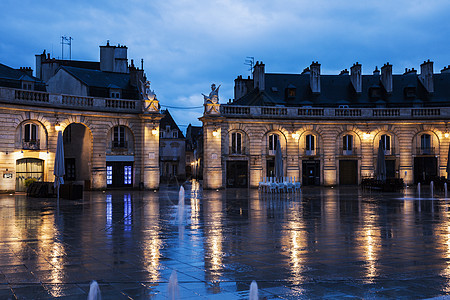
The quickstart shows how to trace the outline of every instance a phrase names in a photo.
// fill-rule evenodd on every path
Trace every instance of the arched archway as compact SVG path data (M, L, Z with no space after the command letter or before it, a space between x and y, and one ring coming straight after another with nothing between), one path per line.
M65 166L65 182L75 182L84 184L86 188L90 188L91 178L91 165L93 148L92 141L92 135L88 127L80 123L70 123L65 129L63 133Z

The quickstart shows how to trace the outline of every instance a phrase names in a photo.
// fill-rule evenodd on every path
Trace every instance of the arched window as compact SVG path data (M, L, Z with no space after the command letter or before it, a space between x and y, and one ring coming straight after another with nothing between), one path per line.
M38 125L31 123L26 123L28 124L24 124L23 128L22 141L22 148L28 150L40 150L39 129Z
M276 147L277 149L278 135L276 134L270 134L268 137L268 145L269 155L275 155Z
M311 134L307 134L305 138L305 145L306 155L315 155L316 146L315 143L315 136Z
M431 137L432 136L428 134L425 134L421 135L421 147L420 145L421 154L432 154L433 152Z
M389 135L385 134L384 134L380 136L381 143L384 149L385 155L391 155L391 137Z
M125 126L115 126L113 129L113 137L112 142L113 148L127 148L127 142L125 136Z
M242 140L242 134L238 132L233 132L231 135L231 149L230 153L233 154L241 154L243 153Z
M390 150L391 148L391 137L389 135L383 134L380 139L381 139L381 142L384 148L384 150Z
M352 155L354 150L353 143L353 136L351 135L344 135L343 138L343 148L342 146L343 151L343 155Z

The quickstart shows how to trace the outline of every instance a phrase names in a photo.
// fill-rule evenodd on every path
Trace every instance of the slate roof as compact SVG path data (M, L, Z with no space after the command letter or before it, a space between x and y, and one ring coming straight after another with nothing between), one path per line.
M178 138L184 138L184 136L182 132L179 128L177 124L175 122L168 110L161 110L161 113L165 116L161 119L160 124L160 130L165 130L166 126L169 125L171 130L175 130L175 128L178 132Z
M15 80L20 80L31 81L42 82L34 76L30 76L23 71L15 69L0 63L0 78L4 79Z
M45 91L45 83L39 79L33 76L28 75L26 72L19 69L15 69L0 63L0 86L21 89L22 87L22 81L29 81L34 82L34 89L40 91Z
M79 80L88 86L97 87L107 88L130 89L130 75L126 73L120 73L108 72L97 70L87 69L75 67L67 66L62 66L59 68L66 71Z
M434 88L434 93L428 93L419 80L417 74L393 75L393 92L388 95L382 85L380 75L362 75L362 93L357 94L350 80L350 75L320 75L320 84L321 92L317 94L312 93L310 86L310 74L285 74L265 73L265 90L254 89L242 97L233 101L230 105L259 106L303 106L336 107L340 105L348 105L352 107L375 107L382 104L391 107L411 106L418 103L428 106L450 106L450 73L433 74ZM296 96L288 98L285 91L287 87L296 89ZM372 97L371 90L378 89L380 97ZM415 96L407 97L407 89L415 90Z

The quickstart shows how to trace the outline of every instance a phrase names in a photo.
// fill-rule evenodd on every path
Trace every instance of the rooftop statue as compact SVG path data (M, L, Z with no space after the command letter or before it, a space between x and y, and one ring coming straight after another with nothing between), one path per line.
M141 81L141 91L143 99L143 108L144 112L159 112L159 102L156 97L156 94L150 88L150 81L146 80L145 83Z
M204 102L205 104L210 103L217 104L219 101L218 95L219 89L221 85L219 85L216 89L216 85L213 83L211 86L211 91L209 95L209 96L202 94L204 97Z

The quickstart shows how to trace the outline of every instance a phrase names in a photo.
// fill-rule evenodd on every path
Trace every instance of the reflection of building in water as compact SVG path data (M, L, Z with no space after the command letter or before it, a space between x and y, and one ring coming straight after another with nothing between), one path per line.
M223 221L224 215L223 204L223 200L220 193L216 192L211 192L206 195L204 194L203 200L204 220L205 226L204 231L205 239L204 243L205 255L204 261L205 265L205 279L208 281L215 281L220 279L223 273L223 267L222 263L224 254L223 249Z
M141 234L143 247L142 248L142 256L144 260L141 262L148 275L147 282L158 282L160 279L160 259L161 255L160 251L163 247L163 242L160 236L161 231L160 220L160 214L159 197L154 194L148 194L143 198L146 204L142 209L142 216L140 221L141 225Z
M380 220L379 211L377 211L377 205L373 203L368 203L366 202L361 204L360 224L356 229L355 239L356 241L356 253L361 260L365 262L364 266L365 270L363 278L364 282L368 283L372 283L376 276L380 275L379 265L378 261L380 257L382 248L381 231L380 233L379 224Z
M282 247L287 254L285 254L289 259L289 264L291 275L289 279L294 285L299 286L304 282L305 278L302 273L308 268L305 266L308 256L308 239L307 228L303 218L303 211L302 204L298 202L294 202L289 208L287 215L288 220L283 226L281 241Z

